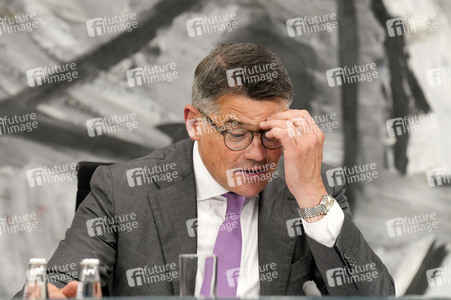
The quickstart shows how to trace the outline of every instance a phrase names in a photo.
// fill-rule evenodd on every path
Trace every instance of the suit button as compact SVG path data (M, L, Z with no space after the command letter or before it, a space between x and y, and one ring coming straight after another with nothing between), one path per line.
M350 267L352 267L356 266L356 261L349 251L345 251L344 256L345 259Z

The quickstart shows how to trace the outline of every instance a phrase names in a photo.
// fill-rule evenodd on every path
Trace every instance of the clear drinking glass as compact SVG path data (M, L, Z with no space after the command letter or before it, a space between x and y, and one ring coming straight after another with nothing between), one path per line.
M217 256L213 254L211 255L187 254L181 254L179 257L179 272L180 296L192 296L200 298L214 298L216 294L217 272Z

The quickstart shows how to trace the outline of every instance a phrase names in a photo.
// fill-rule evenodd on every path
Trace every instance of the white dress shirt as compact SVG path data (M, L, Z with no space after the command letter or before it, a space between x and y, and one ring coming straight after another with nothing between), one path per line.
M220 195L230 192L216 182L206 168L199 154L197 141L195 141L193 151L193 159L196 187L198 220L197 227L197 254L212 254L220 226L224 220L227 206L227 201L225 197ZM259 295L260 288L258 254L258 195L251 198L246 198L241 214L242 243L241 268L242 270L238 279L237 297L254 297ZM333 246L340 231L343 224L344 215L338 204L334 204L328 215L319 221L314 223L309 223L302 220L306 234L318 242L329 247ZM199 294L203 280L198 273L196 284L196 294Z

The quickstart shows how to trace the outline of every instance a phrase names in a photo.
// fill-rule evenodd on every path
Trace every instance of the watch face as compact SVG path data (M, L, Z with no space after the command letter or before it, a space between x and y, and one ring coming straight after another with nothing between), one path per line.
M334 198L333 197L329 195L325 195L322 200L322 203L326 208L328 212L332 207L335 202Z

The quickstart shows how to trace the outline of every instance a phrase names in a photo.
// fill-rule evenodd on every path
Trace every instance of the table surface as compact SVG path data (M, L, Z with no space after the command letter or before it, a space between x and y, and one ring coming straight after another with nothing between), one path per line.
M142 300L146 299L157 300L172 300L179 299L190 300L197 299L208 300L208 298L183 297L177 296L122 296L120 297L105 297L105 299L130 300ZM435 297L415 296L393 297L383 297L361 296L352 296L352 300L377 300L390 299L403 300L401 299L409 300L440 299L444 299L449 300L451 298L447 297ZM256 299L261 300L276 300L280 299L287 300L299 300L316 299L319 297L293 296L263 296L256 298L243 298L241 299L250 300ZM351 296L326 296L328 300L347 300L351 298ZM215 298L215 300L222 299L239 299L237 298ZM9 299L0 299L3 300L11 300Z

